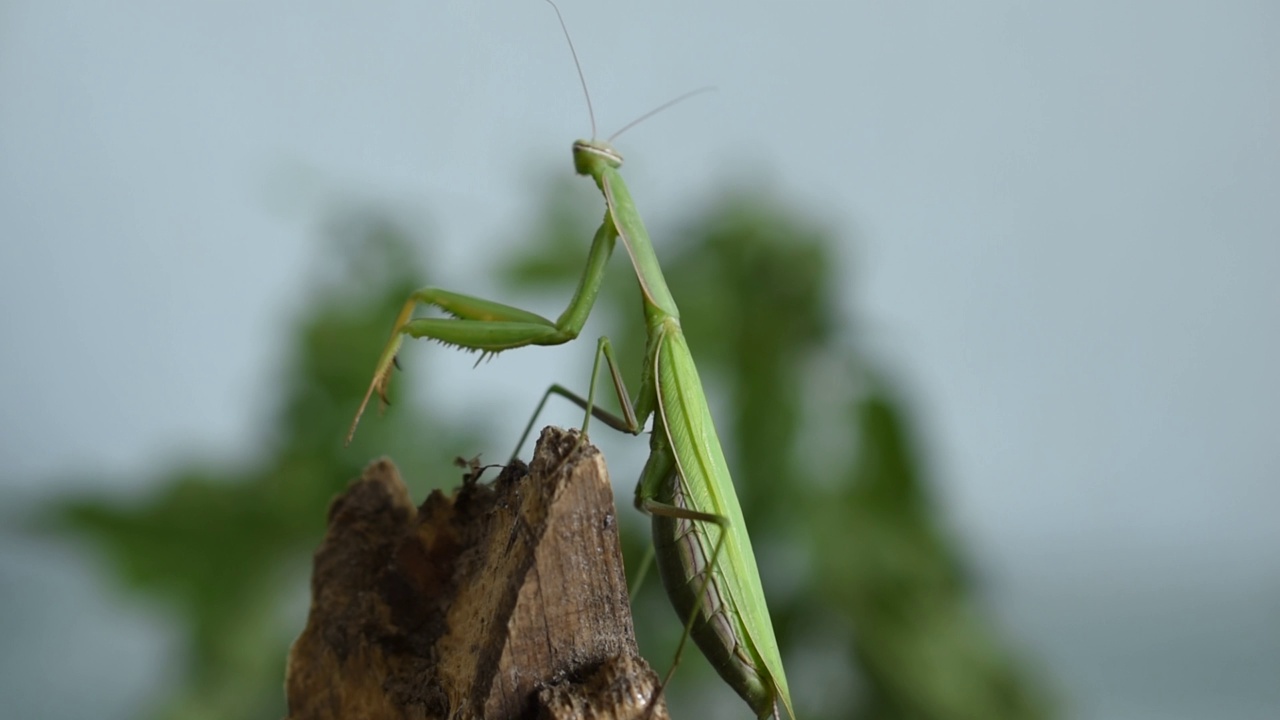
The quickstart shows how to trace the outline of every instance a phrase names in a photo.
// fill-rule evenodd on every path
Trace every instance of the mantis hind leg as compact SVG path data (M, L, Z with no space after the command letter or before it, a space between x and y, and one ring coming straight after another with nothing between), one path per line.
M651 708L664 691L674 674L681 660L684 650L702 611L704 602L708 595L714 571L725 543L728 520L719 515L697 511L671 504L659 502L651 499L638 499L637 507L650 515L673 520L714 524L719 530L718 536L709 560L703 569L693 605L689 608L682 632L670 667L665 674L657 691L650 701ZM714 612L703 620L708 623L715 623ZM673 482L679 482L679 478L673 478ZM700 532L690 530L694 534Z
M642 559L629 588L629 599L633 604L655 558L655 551L653 545L649 544Z

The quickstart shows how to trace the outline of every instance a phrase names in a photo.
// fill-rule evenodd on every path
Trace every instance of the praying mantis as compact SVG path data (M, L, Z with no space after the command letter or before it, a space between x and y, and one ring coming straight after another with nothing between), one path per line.
M620 238L638 279L647 335L639 392L630 401L609 338L599 338L587 399L557 384L547 390L525 432L526 436L550 395L562 396L586 410L583 433L593 416L619 431L640 435L649 419L653 419L649 457L636 487L635 506L651 516L656 564L672 604L685 624L675 662L690 635L721 676L761 718L795 715L754 555L730 474L693 359L681 328L679 311L664 278L652 243L619 170L624 160L608 141L578 140L571 146L576 173L592 178L604 197L607 211L588 251L586 266L568 306L556 321L504 304L436 288L423 288L412 293L397 316L392 335L379 357L373 378L348 433L348 442L375 391L384 403L403 337L424 338L487 355L529 345L558 345L577 339L598 296L608 262ZM606 364L623 413L620 418L595 406L595 393L602 359ZM452 317L414 318L418 305L432 306Z

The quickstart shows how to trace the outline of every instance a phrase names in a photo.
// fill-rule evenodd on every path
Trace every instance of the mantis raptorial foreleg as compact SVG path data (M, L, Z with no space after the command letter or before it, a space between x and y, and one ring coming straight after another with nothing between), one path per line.
M557 345L571 341L578 336L598 295L606 266L616 242L617 235L607 217L591 244L586 267L578 287L562 315L553 322L539 315L505 304L437 288L423 288L411 294L396 319L390 338L380 354L371 383L356 413L346 439L348 445L374 392L378 394L383 404L388 402L388 389L397 354L405 336L435 340L446 345L488 354L530 345ZM413 312L421 305L436 308L452 317L438 318L413 318Z

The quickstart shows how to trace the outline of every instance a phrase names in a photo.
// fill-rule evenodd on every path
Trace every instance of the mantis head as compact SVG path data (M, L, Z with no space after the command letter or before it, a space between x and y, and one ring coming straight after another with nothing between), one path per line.
M575 169L577 174L599 178L606 167L617 169L623 164L623 158L619 152L606 141L592 140L578 140L573 143L573 153Z

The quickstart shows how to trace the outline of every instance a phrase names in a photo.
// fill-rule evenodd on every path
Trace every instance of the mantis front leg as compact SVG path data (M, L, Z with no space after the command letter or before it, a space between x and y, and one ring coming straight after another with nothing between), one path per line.
M372 396L376 392L384 406L388 400L388 389L397 354L405 336L432 339L446 345L488 354L530 345L556 345L571 341L578 336L598 295L606 266L619 236L610 215L606 213L604 221L595 234L584 271L577 288L566 309L556 321L509 305L437 288L423 288L411 294L396 319L390 338L380 354L371 383L357 411L346 440L348 445ZM414 318L413 313L419 305L437 308L452 317L434 318Z

